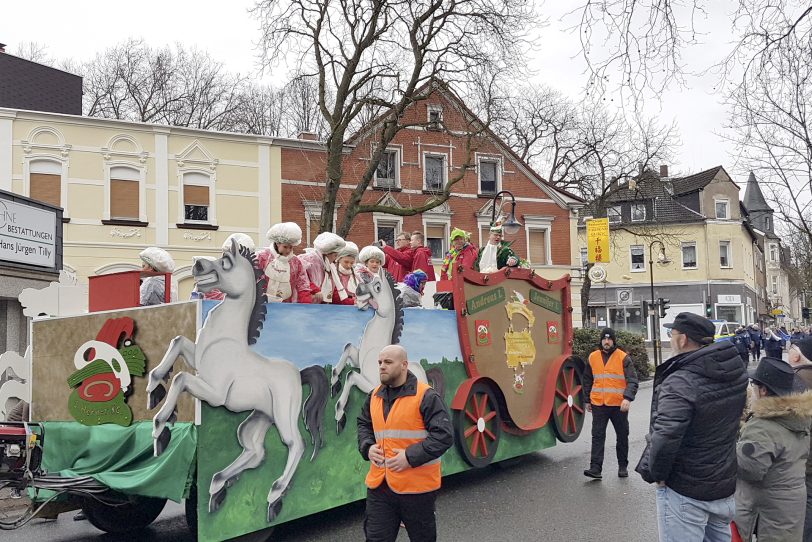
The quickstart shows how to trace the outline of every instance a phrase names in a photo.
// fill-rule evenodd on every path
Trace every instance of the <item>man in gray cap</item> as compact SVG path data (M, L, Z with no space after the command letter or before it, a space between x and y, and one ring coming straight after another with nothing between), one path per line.
M735 509L734 495L737 475L736 444L740 418L746 401L747 372L734 344L729 341L714 343L715 328L712 322L701 316L689 313L680 313L672 324L665 325L669 330L672 351L675 355L660 365L655 372L650 427L647 444L636 470L644 480L657 486L657 507L659 538L661 542L676 542L731 539L730 525Z

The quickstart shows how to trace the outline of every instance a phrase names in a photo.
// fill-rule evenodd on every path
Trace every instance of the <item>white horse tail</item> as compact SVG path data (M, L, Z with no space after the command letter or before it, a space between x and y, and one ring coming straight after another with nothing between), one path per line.
M327 401L330 391L329 383L324 367L314 365L301 370L300 374L302 383L310 385L310 392L303 404L302 413L304 425L311 436L311 440L314 447L311 457L312 462L323 445L323 419Z

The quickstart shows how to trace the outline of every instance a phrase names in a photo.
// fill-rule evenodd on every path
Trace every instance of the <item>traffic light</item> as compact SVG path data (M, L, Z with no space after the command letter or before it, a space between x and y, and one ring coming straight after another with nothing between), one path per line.
M713 309L712 305L708 304L706 306L706 316L708 319L712 319L713 315Z
M802 317L807 320L810 319L810 308L808 307L803 307L802 310Z
M662 298L658 298L659 310L659 314L660 318L665 318L667 309L670 308L670 299Z

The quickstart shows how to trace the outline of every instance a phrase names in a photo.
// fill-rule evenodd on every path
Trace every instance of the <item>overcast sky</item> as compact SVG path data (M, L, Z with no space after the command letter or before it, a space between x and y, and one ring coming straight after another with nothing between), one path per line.
M259 35L257 22L247 13L254 0L200 0L193 2L143 0L126 6L111 1L87 0L66 3L42 0L34 4L19 2L4 2L0 39L12 54L20 42L31 41L46 45L51 57L87 60L105 48L132 37L141 37L155 47L177 42L204 50L233 70L243 73L255 73L257 69L256 41ZM691 78L689 89L673 89L660 98L647 100L647 113L657 115L665 124L675 120L679 127L682 144L675 164L670 164L671 174L695 172L722 164L742 187L747 177L737 170L732 150L718 135L725 120L725 110L719 101L714 76ZM536 79L577 99L586 81L580 56L577 35L564 30L573 22L560 21L566 10L560 5L576 5L575 1L547 1L541 11L549 23L538 31L539 50L531 62ZM730 20L723 7L713 6L706 19L698 21L700 31L707 30L702 46L686 51L684 62L698 71L714 59L722 58L731 39L725 32ZM277 80L284 81L286 75L281 68ZM273 82L274 73L264 78Z

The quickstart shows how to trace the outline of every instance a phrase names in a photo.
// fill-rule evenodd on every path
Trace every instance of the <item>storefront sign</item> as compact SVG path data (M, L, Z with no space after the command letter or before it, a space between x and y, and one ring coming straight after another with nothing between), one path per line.
M609 243L609 223L608 218L601 218L586 221L587 230L588 248L588 263L606 263L610 262Z
M718 295L718 304L741 304L741 295Z
M57 216L55 211L33 207L8 200L0 199L0 261L12 262L51 268L55 267L56 249Z

